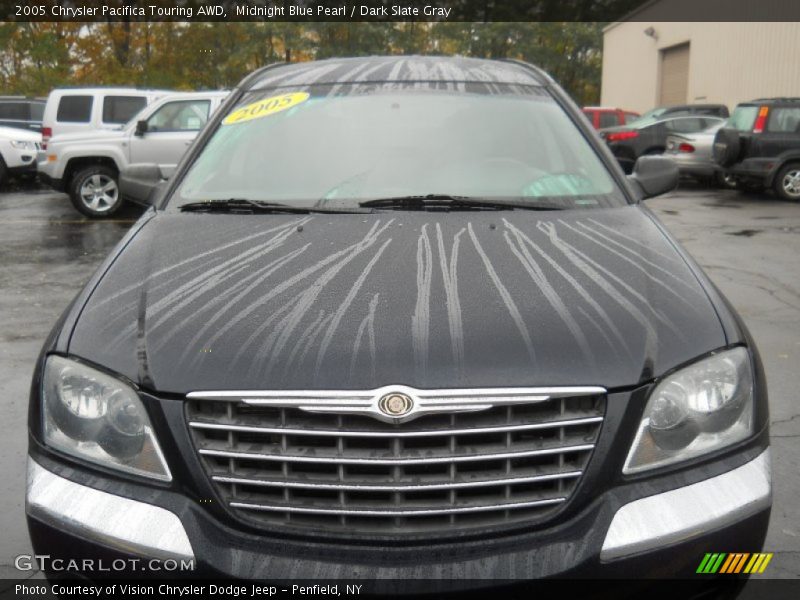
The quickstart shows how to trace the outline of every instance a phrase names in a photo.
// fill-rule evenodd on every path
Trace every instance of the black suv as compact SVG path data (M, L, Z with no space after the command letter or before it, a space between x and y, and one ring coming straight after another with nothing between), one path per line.
M714 140L713 155L721 171L734 176L745 188L756 189L772 187L777 195L788 200L800 200L800 98L772 98L755 100L737 106L726 127L719 130Z
M45 99L21 96L0 96L0 126L17 128L39 132L42 130L42 121L45 103Z

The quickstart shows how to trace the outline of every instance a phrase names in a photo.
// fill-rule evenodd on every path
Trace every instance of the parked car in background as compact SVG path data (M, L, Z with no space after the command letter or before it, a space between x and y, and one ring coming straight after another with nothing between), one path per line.
M677 133L682 134L699 132L724 122L723 118L711 116L677 116L641 118L625 126L603 129L600 133L627 174L630 173L636 160L642 155L659 154L664 152L668 135Z
M738 105L727 125L717 131L713 146L714 159L723 173L733 177L743 186L756 189L772 188L777 195L788 200L800 201L800 98L771 98L756 100Z
M36 157L41 145L41 133L9 127L0 127L0 186L12 175L27 174L35 175L36 171Z
M595 129L599 129L621 125L624 125L634 120L640 116L639 114L631 111L626 111L618 108L604 107L593 107L584 107L582 110L594 127Z
M729 110L727 106L723 104L687 104L653 108L639 117L644 120L663 119L670 117L690 115L711 116L726 118L730 116Z
M100 87L97 88L59 88L52 90L47 99L42 122L43 143L45 150L52 136L95 130L118 129L129 121L146 106L171 91L130 88Z
M43 115L46 99L33 97L19 96L0 96L0 127L9 127L22 129L30 131L41 132Z
M157 163L167 174L173 169L208 118L220 104L228 92L196 92L171 94L163 97L149 106L118 131L92 131L53 136L39 164L40 179L58 191L66 191L77 210L90 217L106 217L112 215L122 204L118 186L119 171L130 163L143 162Z
M674 161L678 167L681 175L704 181L711 181L723 187L735 188L737 183L734 177L721 171L713 158L713 144L717 131L727 123L723 121L705 130L695 133L674 133L667 136L664 155Z

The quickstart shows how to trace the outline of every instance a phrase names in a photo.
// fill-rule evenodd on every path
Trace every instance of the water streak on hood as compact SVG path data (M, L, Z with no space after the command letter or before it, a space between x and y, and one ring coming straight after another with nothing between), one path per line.
M639 207L545 213L403 212L332 216L161 214L150 221L115 262L89 300L74 331L69 352L102 365L152 389L176 394L201 389L361 389L396 383L422 388L553 385L602 385L610 388L636 384L726 343L719 319L700 285L668 240Z

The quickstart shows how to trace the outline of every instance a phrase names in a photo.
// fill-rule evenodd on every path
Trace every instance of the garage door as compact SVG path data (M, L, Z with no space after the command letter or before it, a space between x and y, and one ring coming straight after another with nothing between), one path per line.
M666 49L661 51L661 73L659 105L665 106L686 103L687 97L690 50L690 44L686 43Z

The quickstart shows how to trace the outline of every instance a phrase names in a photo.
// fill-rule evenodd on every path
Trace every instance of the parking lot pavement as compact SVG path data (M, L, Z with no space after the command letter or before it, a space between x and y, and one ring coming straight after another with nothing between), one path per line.
M797 395L800 379L800 204L780 202L769 196L745 196L736 192L689 188L647 203L688 249L742 314L761 350L770 389L775 500L765 551L776 553L767 571L770 576L800 577L800 523L797 518L800 501L800 410ZM0 194L0 396L4 403L3 450L0 454L0 577L19 577L13 566L14 556L31 552L24 518L27 395L34 361L49 329L98 264L139 214L132 206L110 222L87 221L75 211L63 194L35 190ZM708 549L712 551L750 551L746 548Z

